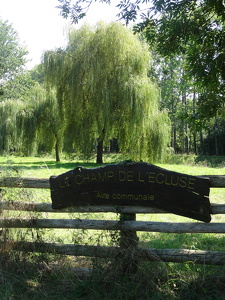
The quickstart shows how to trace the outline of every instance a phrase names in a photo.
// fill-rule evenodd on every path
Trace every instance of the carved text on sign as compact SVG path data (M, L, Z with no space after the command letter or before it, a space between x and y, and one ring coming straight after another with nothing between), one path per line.
M119 164L90 169L79 167L75 169L57 176L51 176L50 181L52 202L53 208L61 208L76 205L94 205L101 204L124 205L141 205L161 208L167 211L189 217L208 222L211 220L210 214L209 191L209 179L192 176L166 170L150 164L144 163L122 163Z

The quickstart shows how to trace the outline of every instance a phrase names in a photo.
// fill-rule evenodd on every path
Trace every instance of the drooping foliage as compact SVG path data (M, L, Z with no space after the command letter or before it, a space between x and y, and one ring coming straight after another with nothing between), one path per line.
M9 153L9 152L14 150L15 146L19 147L20 142L19 144L18 135L16 121L16 116L19 111L23 106L23 103L19 101L16 102L10 99L6 99L8 100L0 101L0 121L1 119L0 126L0 153L5 153L3 152Z
M214 116L216 112L222 108L224 104L225 84L225 69L224 64L225 56L224 52L225 44L225 32L224 28L225 16L225 5L224 0L173 0L136 0L132 1L122 0L111 2L107 0L101 0L97 2L102 2L117 6L119 9L119 18L124 19L127 25L130 21L139 22L135 27L135 32L144 32L146 39L151 45L155 43L158 53L168 57L175 54L182 55L186 54L187 62L187 68L190 76L195 78L195 85L201 88L201 95L199 95L198 107L201 112L207 118ZM66 18L70 17L75 23L85 16L88 9L94 1L87 0L58 0L62 16Z
M147 76L151 59L147 45L134 36L130 30L117 23L104 24L100 23L94 28L86 25L79 29L70 32L68 45L65 50L59 50L52 52L46 52L44 57L47 82L51 88L55 88L62 118L65 122L65 138L68 142L64 145L69 150L74 149L81 152L87 156L92 152L96 143L101 153L104 142L114 137L118 138L120 147L125 154L128 150L132 158L153 160L161 156L168 140L168 120L165 112L160 112L158 108L159 96L158 88Z
M56 152L56 160L59 161L59 153L61 146L62 128L59 116L58 118L59 109L57 108L56 95L54 90L47 90L37 83L36 83L27 95L24 102L25 103L24 108L20 110L17 114L16 118L16 122L19 134L22 141L21 151L27 155L35 153L40 153L41 151L48 152L55 148Z

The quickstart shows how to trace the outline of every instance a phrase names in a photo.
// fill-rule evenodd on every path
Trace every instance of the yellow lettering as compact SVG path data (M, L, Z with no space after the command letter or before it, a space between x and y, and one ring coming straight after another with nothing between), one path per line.
M194 178L189 178L188 187L190 189L194 189L194 186L191 186L195 184L196 179Z
M133 171L128 171L127 174L127 181L134 181L133 176Z
M177 186L178 185L178 181L179 177L177 175L176 178L173 174L171 177L171 183L173 186ZM174 179L174 176L176 180L172 180Z
M69 177L65 177L65 186L71 186L70 179Z
M153 183L155 183L155 172L149 172L148 182Z
M108 182L110 179L111 178L115 177L114 176L114 172L112 171L108 171Z
M102 175L99 171L98 173L98 179L102 181L106 181L107 179L107 175L105 171Z
M126 180L126 172L122 171L119 171L119 181L123 181L122 182Z
M142 173L138 172L138 181L140 182L144 182L144 179L141 179L141 174Z
M154 201L154 195L149 195L149 199L152 201Z
M90 182L90 178L88 173L85 178L85 175L83 175L83 182L84 184L86 180L89 184Z
M168 181L168 177L170 176L166 175L165 184L167 185L171 185L171 182ZM170 179L171 179L171 178L170 177Z
M181 177L180 180L180 187L184 188L187 187L187 178L185 177Z
M156 176L156 182L159 184L163 184L164 183L164 174L162 173L158 173ZM160 176L162 176L163 178L161 181L157 178Z
M136 200L138 201L143 200L147 200L154 201L154 195L150 194L137 194L139 195L133 194L121 194L117 193L119 194L112 194L112 199L123 200ZM109 195L107 194L102 194L104 195L104 198L108 199L109 197ZM102 198L103 196L101 195L98 197Z
M82 184L82 176L80 175L76 175L75 178L75 183L79 185L80 184Z
M91 173L91 181L97 181L97 178L95 174L93 173Z

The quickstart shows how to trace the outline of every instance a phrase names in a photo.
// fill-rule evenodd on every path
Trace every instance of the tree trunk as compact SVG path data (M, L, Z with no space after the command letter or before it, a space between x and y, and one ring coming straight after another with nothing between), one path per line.
M198 154L197 147L197 138L196 131L194 131L193 134L193 142L194 154L197 155Z
M102 164L103 162L103 139L99 139L98 141L97 148L97 158L96 163L98 164Z
M215 138L215 155L219 156L217 155L219 155L219 151L218 138L218 128L217 123L217 119L215 116L214 120L214 124Z
M174 146L174 150L176 155L178 153L177 148L177 137L176 139L177 133L176 135L177 132L176 127L174 124L173 132Z
M138 262L137 257L128 257L127 252L128 254L131 249L131 251L137 249L138 245L138 239L136 231L132 230L126 230L121 230L120 237L120 246L121 248L126 250L125 253L124 257L122 259L121 270L122 268L122 275L128 274L129 275L133 275L137 273L138 267ZM120 220L121 222L126 221L136 221L136 214L134 213L124 213L120 214Z
M60 162L59 151L59 145L58 141L56 141L55 146L55 152L56 162Z
M97 156L96 163L98 164L102 164L103 162L103 145L105 134L105 128L102 129L102 134L100 135L98 139L97 150Z
M186 122L185 127L185 151L187 154L188 155L189 155L190 143L189 137L189 133L187 121L184 122Z
M201 155L206 154L204 152L203 141L203 137L202 128L200 131L200 153Z

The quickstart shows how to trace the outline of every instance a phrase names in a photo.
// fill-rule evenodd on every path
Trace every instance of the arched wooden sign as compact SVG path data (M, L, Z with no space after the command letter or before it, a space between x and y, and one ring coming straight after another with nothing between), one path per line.
M50 177L50 182L52 205L53 209L59 209L72 206L108 204L115 205L130 205L147 206L160 208L172 213L206 222L210 222L211 218L210 214L209 189L209 179L205 178L197 177L170 171L150 164L142 163L123 163L112 165L107 165L102 167L89 169L78 167L72 170L57 176Z

